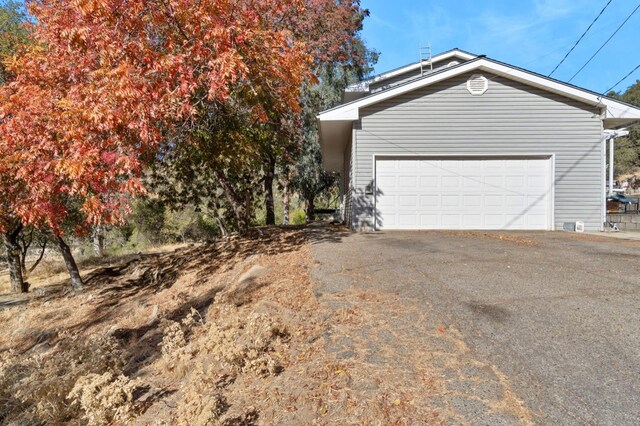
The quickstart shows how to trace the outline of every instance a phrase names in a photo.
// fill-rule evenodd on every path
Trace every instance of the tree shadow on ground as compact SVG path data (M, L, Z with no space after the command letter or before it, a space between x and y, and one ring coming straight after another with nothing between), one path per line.
M90 303L93 311L83 319L66 329L72 333L83 333L96 327L117 321L117 316L123 306L149 306L147 301L156 294L173 286L180 277L190 274L193 280L188 287L191 291L180 292L180 301L170 311L162 312L161 319L178 321L185 317L193 307L204 316L216 295L223 289L223 285L214 285L208 281L223 267L228 267L244 261L255 255L272 255L300 250L305 244L338 243L351 234L345 227L319 223L306 226L270 227L253 228L249 234L244 236L233 235L215 242L180 248L171 252L130 255L111 260L111 264L97 268L85 276L85 292L75 294L70 289L68 279L47 288L48 295L32 300L36 303L62 302L71 308L79 303ZM118 328L110 333L119 341L131 359L126 371L132 375L141 368L155 361L161 354L162 328L160 318L150 318L148 322L134 328ZM31 330L25 335L19 349L25 352L38 345L53 346L58 338L57 326L48 323L46 327ZM235 296L242 299L252 297L248 294Z

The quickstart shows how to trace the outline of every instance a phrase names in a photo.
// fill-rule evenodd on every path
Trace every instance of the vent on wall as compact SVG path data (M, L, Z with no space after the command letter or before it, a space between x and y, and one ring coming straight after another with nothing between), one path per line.
M457 61L452 61L447 64L447 68L458 65L461 62Z
M468 79L467 84L467 88L469 92L473 95L482 95L487 91L488 87L488 79L482 75L478 74L474 74Z

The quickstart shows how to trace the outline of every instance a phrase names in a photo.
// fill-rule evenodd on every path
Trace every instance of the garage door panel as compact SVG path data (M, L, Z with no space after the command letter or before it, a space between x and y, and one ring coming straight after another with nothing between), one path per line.
M527 197L520 195L506 195L504 204L507 207L517 208L521 209L525 209L527 205L526 200L527 202Z
M441 198L441 206L444 207L450 207L448 208L454 207L458 208L461 207L461 200L459 195L442 195Z
M490 213L484 215L485 224L488 229L499 229L505 222L505 215L503 214L490 214Z
M484 176L483 181L484 185L487 186L499 189L502 190L504 189L504 176L488 175L489 176ZM485 188L488 189L493 189L491 188Z
M463 214L462 217L462 222L464 227L468 229L470 228L472 229L476 229L481 228L483 224L482 215L480 214Z
M463 207L465 208L481 210L482 206L482 196L480 195L463 195Z
M466 160L464 164L464 167L466 171L479 171L483 169L484 167L484 162L481 160Z
M416 195L403 195L398 197L398 207L407 209L411 208L412 209L417 209L418 207L418 201L419 197Z
M439 204L440 197L437 195L424 195L420 196L420 206L421 210L429 210L440 207L440 202Z
M392 176L379 174L378 177L377 182L378 180L378 186L382 188L396 188L397 186L397 178L396 176Z
M460 165L458 161L447 160L443 160L436 163L435 162L436 167L440 168L449 173L456 174L460 171Z
M438 221L439 215L437 214L421 214L420 217L420 223L423 228L432 229L436 228L438 225Z
M504 204L504 196L502 195L483 195L484 207L487 208L494 210L497 209L502 209Z
M415 176L399 176L397 180L397 183L400 188L412 188L416 186L417 184L417 177Z
M511 190L520 189L524 189L526 186L526 177L521 175L516 175L518 176L506 176L505 183L506 187L510 189Z
M378 228L383 229L550 229L551 219L551 162L549 158L524 159L520 158L482 159L462 159L432 160L381 159L376 162L376 182L377 186L376 207L378 211Z
M397 166L398 160L388 160L384 161L381 161L377 162L376 167L376 171L382 175L383 174L387 172L394 172L397 170Z
M548 166L544 161L536 160L527 160L526 165L527 165L527 169L532 171L535 170L541 171L543 172L547 170Z
M524 214L505 214L505 229L526 229L525 225Z
M508 160L507 160L503 163L506 170L515 170L519 171L523 169L527 166L527 160L512 159Z
M527 214L527 220L530 227L532 227L540 229L545 229L546 223L546 215L542 214Z
M398 217L398 225L405 227L413 227L418 225L417 216L418 215L414 213L412 214L399 214Z
M406 161L402 163L402 168L406 170L415 170L419 168L420 162L419 160L406 160Z
M461 226L461 215L459 214L447 214L441 216L441 221L442 225L445 229L448 228L458 228L458 230Z
M383 216L379 219L381 228L392 229L397 229L398 224L397 223L394 215L385 215L387 216Z
M438 177L436 176L421 176L420 179L420 186L426 189L429 188L438 188L439 184Z
M388 211L387 207L397 208L397 197L398 196L385 194L385 196L383 197L379 197L378 200L378 207L384 211Z
M463 179L463 187L466 189L471 189L478 188L482 187L482 179L481 175L475 175L471 176L465 176Z
M459 176L443 176L442 179L441 184L443 189L446 190L460 190L461 188L460 182L461 180Z

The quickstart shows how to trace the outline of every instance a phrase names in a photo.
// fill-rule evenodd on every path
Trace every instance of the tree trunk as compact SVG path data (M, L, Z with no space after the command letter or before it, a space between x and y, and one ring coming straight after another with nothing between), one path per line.
M228 181L225 177L223 173L219 171L215 171L216 180L223 190L233 210L236 220L239 232L243 234L249 229L251 213L251 194L247 191L243 191L239 194Z
M22 264L20 256L20 248L18 242L18 236L22 228L22 225L18 225L13 231L9 232L3 233L3 240L7 254L7 260L10 277L11 287L11 291L15 293L21 292L24 293L28 292L28 283L24 281L24 278L22 272Z
M216 215L216 220L218 224L222 237L226 237L228 234L228 233L221 219L217 216Z
M290 200L289 183L287 178L284 182L283 189L283 225L289 225L290 207Z
M273 189L273 185L275 173L275 158L270 158L266 165L264 181L265 197L266 225L275 225L274 193Z
M105 256L105 238L102 225L99 225L94 228L93 235L93 247L95 255L101 257Z
M25 236L23 231L21 236L15 240L16 241L20 250L20 258L23 280L28 278L29 273L26 266L26 259L28 252L30 246L33 240L33 235L34 231L32 227L29 234L30 235Z
M315 196L313 195L309 197L308 197L306 201L306 209L305 213L307 222L310 222L315 220Z
M47 242L47 240L45 240L41 242L41 249L40 254L38 258L28 271L28 274L32 273L41 261L43 258L45 253Z
M71 250L62 237L56 236L56 240L58 244L66 266L70 276L72 286L74 290L79 291L83 291L83 281L81 277L76 263L73 257Z

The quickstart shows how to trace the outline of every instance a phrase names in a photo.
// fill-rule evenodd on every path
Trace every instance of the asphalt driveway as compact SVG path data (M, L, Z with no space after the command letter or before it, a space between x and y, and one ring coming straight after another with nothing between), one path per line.
M440 322L456 327L475 356L496 366L509 378L515 392L533 413L535 421L542 424L640 424L640 242L558 232L548 233L482 232L388 232L371 234L345 234L338 238L319 238L313 246L317 264L315 272L320 296L355 288L364 291L370 290L422 304L437 313Z

